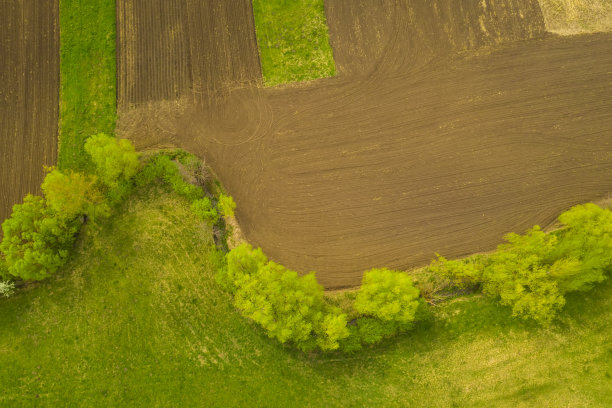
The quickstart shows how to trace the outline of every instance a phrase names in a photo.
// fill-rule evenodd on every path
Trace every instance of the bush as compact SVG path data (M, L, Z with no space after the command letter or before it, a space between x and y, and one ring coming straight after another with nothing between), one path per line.
M433 261L428 267L429 272L435 273L436 275L450 280L454 286L461 288L465 288L482 282L483 262L481 257L474 257L458 260L449 260L437 254L437 259Z
M223 194L220 194L218 204L217 204L219 211L223 217L233 217L236 206L235 202L231 196L227 196Z
M184 181L176 164L166 155L160 155L149 161L144 168L138 175L135 180L136 184L140 186L148 184L156 179L160 179L169 184L176 193L186 198L190 201L194 201L204 197L204 192L200 187L193 185Z
M260 248L254 249L250 244L241 244L230 251L226 256L227 262L226 267L219 270L215 277L217 282L226 290L231 293L235 293L238 287L243 282L245 278L256 273L264 265L269 261Z
M2 224L4 239L0 245L0 249L4 254L9 274L15 277L25 280L41 280L55 273L66 261L80 226L76 220L58 216L55 212L46 206L42 197L27 195L23 204L15 205L11 217Z
M328 306L323 300L323 288L317 283L314 273L299 277L297 273L273 262L269 262L265 265L260 266L255 274L249 275L242 281L237 289L234 302L236 307L241 310L242 314L258 323L266 330L268 335L284 343L290 341L303 351L311 350L318 346L323 350L333 350L339 347L338 340L348 336L348 330L346 326L346 316Z
M117 182L117 184L111 188L108 188L105 194L106 198L106 202L109 207L116 207L125 201L129 197L133 190L133 184L131 180L124 180L122 179Z
M394 322L398 323L400 328L409 328L414 319L418 306L419 290L413 286L412 278L405 273L393 271L386 269L372 269L364 274L363 280L354 305L355 309L362 315L371 316L386 322Z
M139 154L135 151L134 147L129 141L124 139L120 140L104 134L97 134L89 138L85 144L85 149L92 159L96 167L96 172L104 184L112 188L116 186L121 180L125 181L129 180L137 173L140 163L138 158Z
M68 219L72 219L80 215L85 214L92 217L101 216L108 216L109 212L108 206L104 202L104 197L100 191L96 188L96 177L94 177L71 171L67 174L65 174L56 169L52 168L45 178L42 184L42 190L45 196L47 206L59 216Z
M205 197L206 198L195 200L191 205L191 209L195 215L207 222L208 225L214 225L218 220L218 215L216 210L213 206L209 198Z
M13 282L7 281L0 281L0 297L9 297L14 293L14 289L15 287Z
M574 207L560 216L559 221L565 226L561 230L548 234L544 233L537 225L522 235L512 233L505 236L506 243L498 246L497 251L486 258L478 257L455 261L449 261L442 257L432 263L430 270L455 281L460 287L481 282L484 294L500 298L500 303L511 307L513 315L525 319L531 318L543 325L549 325L565 304L564 295L569 292L590 290L594 284L604 281L612 268L612 213L593 204L587 204Z
M399 324L394 321L387 321L372 317L361 317L348 326L349 332L349 336L340 341L340 349L345 352L353 352L361 350L364 345L372 345L380 342L385 339L393 336L401 330Z

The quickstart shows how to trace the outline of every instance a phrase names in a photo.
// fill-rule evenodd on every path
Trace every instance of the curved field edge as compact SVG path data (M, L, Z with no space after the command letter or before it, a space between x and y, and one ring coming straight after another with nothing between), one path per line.
M240 317L230 305L230 297L220 290L212 278L223 257L215 248L209 227L193 219L188 202L162 187L153 186L139 190L100 231L85 230L72 260L58 276L0 302L4 312L0 315L0 381L4 391L0 399L1 406L105 405L110 406L239 406L250 405L283 406L453 406L609 406L612 402L612 335L607 328L612 315L612 284L608 281L585 296L569 295L567 310L558 324L547 330L507 320L507 312L494 302L480 296L467 297L432 308L434 316L410 333L354 355L304 355L269 340L254 324Z
M116 22L115 0L89 0L85 2L74 0L59 0L60 22L60 104L58 165L60 169L69 169L92 172L93 168L84 149L84 143L89 136L99 133L113 134L116 120L116 58L115 54Z
M253 11L262 72L266 86L272 86L285 83L310 80L334 76L336 72L333 54L329 39L328 29L323 0L253 0Z

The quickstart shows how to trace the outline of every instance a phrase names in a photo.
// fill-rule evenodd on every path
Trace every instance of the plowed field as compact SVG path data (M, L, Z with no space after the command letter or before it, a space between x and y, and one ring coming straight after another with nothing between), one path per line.
M119 96L118 106L122 109L153 100L174 99L191 92L198 98L212 91L237 82L261 82L261 73L255 34L251 0L220 1L216 0L117 0L117 27L119 38L117 53L118 62Z
M42 165L50 166L56 163L57 151L59 80L59 45L58 0L40 1L26 1L8 0L2 2L0 18L2 22L0 62L0 153L0 222L9 216L13 204L20 203L26 193L38 193L44 173Z
M537 1L521 0L455 2L447 0L433 2L401 1L353 1L331 0L326 3L330 37L340 76L296 86L270 89L248 86L219 93L220 87L212 87L205 99L215 103L159 102L168 96L152 93L132 102L149 101L148 106L123 112L119 130L142 147L175 144L206 157L238 204L237 217L249 241L263 248L272 259L299 271L317 270L320 282L329 288L359 284L363 270L380 265L402 269L427 263L438 252L450 258L495 248L504 233L551 222L558 213L572 205L606 196L612 188L612 35L604 34L560 38L546 34ZM208 39L233 37L217 28L209 27ZM151 58L151 68L162 72L168 61ZM252 51L251 37L244 36L242 49ZM244 64L245 57L240 52L236 58L232 64ZM233 84L241 82L243 76L236 74ZM224 72L222 83L232 82ZM133 47L128 40L122 46Z

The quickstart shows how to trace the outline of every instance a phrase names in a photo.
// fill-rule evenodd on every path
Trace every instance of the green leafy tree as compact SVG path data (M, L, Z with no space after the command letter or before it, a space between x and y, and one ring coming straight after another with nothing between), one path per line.
M363 279L362 284L354 304L355 309L362 315L371 316L384 321L389 321L396 322L403 328L409 328L415 317L416 312L419 305L419 290L413 286L413 282L411 277L404 273L382 268L384 269L373 269L365 273Z
M42 197L27 195L23 204L14 205L12 216L2 224L4 238L0 245L0 249L4 255L10 276L26 280L40 280L48 277L55 273L66 261L79 229L79 224L76 220L58 216L54 211L46 206Z
M590 290L594 284L604 281L612 269L612 211L601 208L594 204L588 204L576 206L565 212L559 217L559 221L566 227L558 233L559 238L557 244L549 256L554 260L565 258L569 260L579 261L580 267L558 270L553 273L562 292Z
M317 283L314 273L299 277L297 273L273 262L268 262L265 266L260 266L255 274L251 275L241 283L237 290L234 301L236 307L241 310L242 314L258 323L266 330L267 334L283 343L290 341L303 350L310 350L318 346L322 349L329 350L339 348L338 340L349 335L346 326L346 316L339 314L330 314L330 308L323 300L323 288Z
M220 193L218 204L217 204L219 211L223 217L234 217L234 212L236 205L232 197Z
M559 277L575 275L580 271L581 264L578 260L565 258L555 259L552 255L559 238L555 235L545 233L536 225L524 235L512 233L505 236L507 243L499 246L496 252L491 255L483 273L483 293L493 296L499 296L501 304L510 306L514 316L526 319L531 318L544 325L549 325L558 312L565 305L564 291L560 289L558 283Z
M340 345L339 342L349 336L349 331L347 325L347 315L340 313L337 309L333 309L324 315L324 319L320 326L315 326L315 333L317 336L317 344L321 350L326 351L338 349Z
M140 165L138 157L140 155L135 151L134 147L129 141L124 139L120 140L104 134L97 134L89 138L85 144L85 149L92 159L96 167L96 172L102 182L111 188L116 186L120 180L130 180L137 172Z
M241 244L230 251L226 256L227 264L225 268L220 268L215 277L217 281L223 288L231 293L235 293L238 287L246 278L256 273L263 266L269 261L260 248L254 249L250 244Z
M216 210L213 206L209 198L205 196L205 198L196 200L191 204L191 208L195 215L207 222L208 225L214 225L218 220L218 215Z
M42 184L42 189L45 196L47 206L59 216L69 219L85 214L92 217L105 216L109 215L109 207L105 204L103 195L96 186L97 180L95 176L90 176L70 171L67 175L56 169L52 168L45 178Z

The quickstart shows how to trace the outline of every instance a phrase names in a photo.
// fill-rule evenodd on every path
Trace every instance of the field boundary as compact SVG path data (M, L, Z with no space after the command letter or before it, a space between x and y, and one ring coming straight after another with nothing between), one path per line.
M58 166L62 169L70 169L91 172L93 168L91 163L84 151L84 144L88 137L97 133L113 134L116 122L117 77L116 72L116 9L115 0L90 0L85 4L75 0L59 0L60 26L60 88L59 143Z

